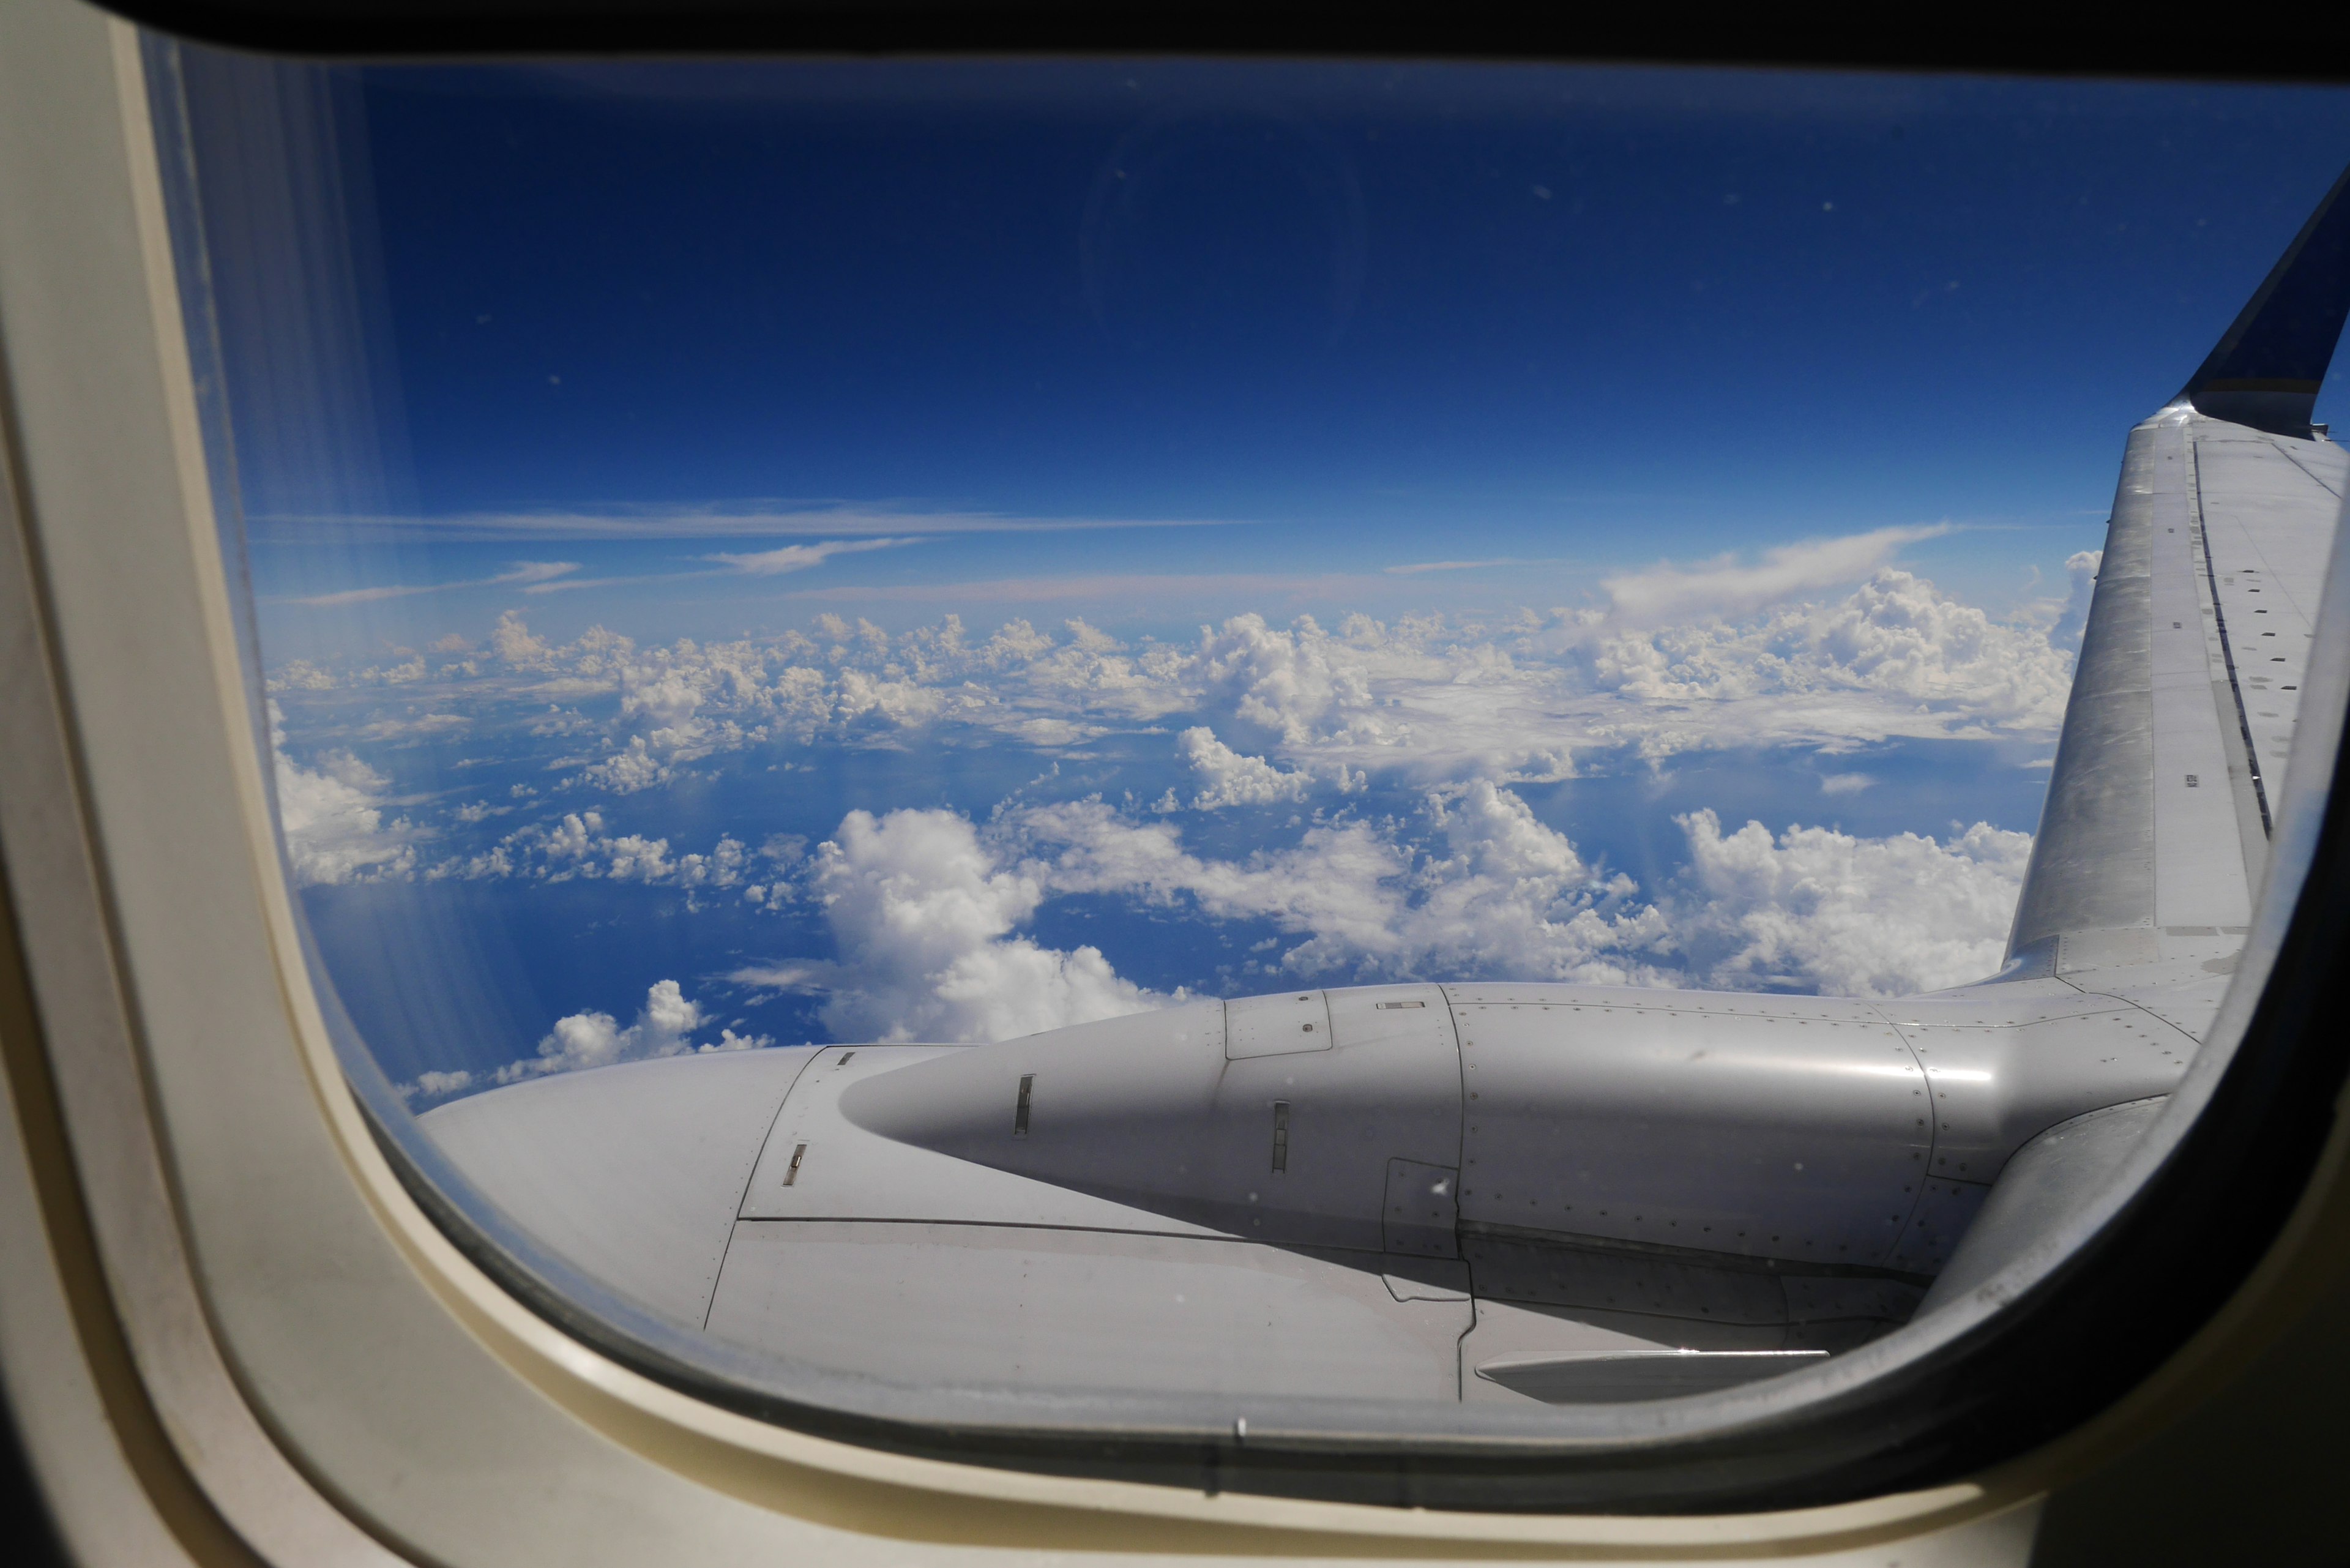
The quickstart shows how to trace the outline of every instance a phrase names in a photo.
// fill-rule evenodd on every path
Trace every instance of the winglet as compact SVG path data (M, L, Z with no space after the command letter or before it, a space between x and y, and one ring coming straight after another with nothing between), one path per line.
M2304 439L2311 434L2311 413L2350 308L2350 202L2343 199L2350 171L2345 170L2181 393L2205 416Z

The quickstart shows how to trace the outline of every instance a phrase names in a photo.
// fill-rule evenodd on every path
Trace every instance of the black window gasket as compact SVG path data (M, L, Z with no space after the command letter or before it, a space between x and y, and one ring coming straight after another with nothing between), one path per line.
M826 1398L823 1380L777 1380L748 1358L700 1351L460 1199L464 1184L428 1147L396 1131L398 1102L336 1005L314 952L309 962L369 1120L400 1180L471 1259L542 1316L616 1361L710 1403L821 1436L941 1460L1234 1491L1440 1509L1696 1514L1822 1505L1960 1480L2073 1430L2135 1386L2213 1317L2282 1233L2334 1130L2335 1103L2350 1076L2350 1033L2330 1028L2350 994L2350 797L2339 753L2304 879L2264 992L2201 1113L2112 1221L2009 1304L1957 1336L1838 1390L1717 1432L1635 1438L1627 1424L1438 1429L1291 1430L1252 1416L1247 1436L1134 1406L1038 1424L1017 1401L927 1410L916 1400ZM1851 36L1821 25L1700 28L1617 17L1604 26L1504 22L1493 12L1246 13L1230 6L1117 10L1066 5L637 3L453 3L120 0L111 8L151 28L237 48L364 57L621 53L1157 53L1604 60L2144 75L2314 81L2350 80L2350 52L2317 47L2350 26L2313 19L2293 48L2141 29L2126 39L2056 28L1915 40Z
M1549 60L2115 76L2314 82L2350 80L2350 15L2304 9L2286 27L2198 28L2117 26L2102 15L1970 16L1965 26L1903 27L1857 13L1722 6L1697 13L1665 8L1514 6L1492 0L1441 5L1380 0L1347 6L1216 0L103 0L105 8L150 28L197 42L271 53L352 57L773 52L828 55L1084 54Z

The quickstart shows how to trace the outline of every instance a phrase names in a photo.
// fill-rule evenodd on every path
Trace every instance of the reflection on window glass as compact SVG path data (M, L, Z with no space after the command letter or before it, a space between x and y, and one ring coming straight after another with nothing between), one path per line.
M2267 821L2250 777L2280 767L2343 466L2324 439L2173 410L2129 440L2147 487L2111 499L2122 440L2200 361L2333 182L2350 133L2337 91L1615 69L1097 62L322 67L151 51L209 289L192 321L217 340L288 868L339 1001L427 1136L525 1231L681 1330L902 1384L1547 1405L1693 1394L1786 1372L1894 1330L1918 1312L2015 1153L2051 1127L2158 1101L2193 1054L2250 918ZM2192 772L2195 852L2069 838L2034 867L2034 833L2104 732L2058 749L2112 514L2142 594L2104 624L2174 602L2213 691L2186 739L2157 723L2158 783ZM2313 477L2292 514L2228 511L2269 452ZM2187 541L2136 499L2204 487Z

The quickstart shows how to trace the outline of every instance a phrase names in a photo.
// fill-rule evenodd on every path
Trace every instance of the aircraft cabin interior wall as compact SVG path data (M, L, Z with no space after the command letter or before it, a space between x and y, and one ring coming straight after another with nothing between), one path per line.
M1064 1563L1199 1558L1958 1564L2336 1560L2350 1201L2342 1159L2350 805L2335 801L2350 665L2335 357L2350 298L2350 85L2307 61L2048 38L1935 57L1801 32L1722 49L1655 37L1249 32L1237 18L491 6L480 14L0 0L0 1367L14 1549L57 1563Z

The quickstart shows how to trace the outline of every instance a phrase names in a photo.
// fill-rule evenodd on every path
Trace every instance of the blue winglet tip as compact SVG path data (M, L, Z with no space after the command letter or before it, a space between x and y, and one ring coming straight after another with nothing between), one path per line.
M2331 362L2350 307L2350 200L2343 199L2350 171L2345 169L2181 393L2203 415L2279 433L2307 438L2315 399Z

